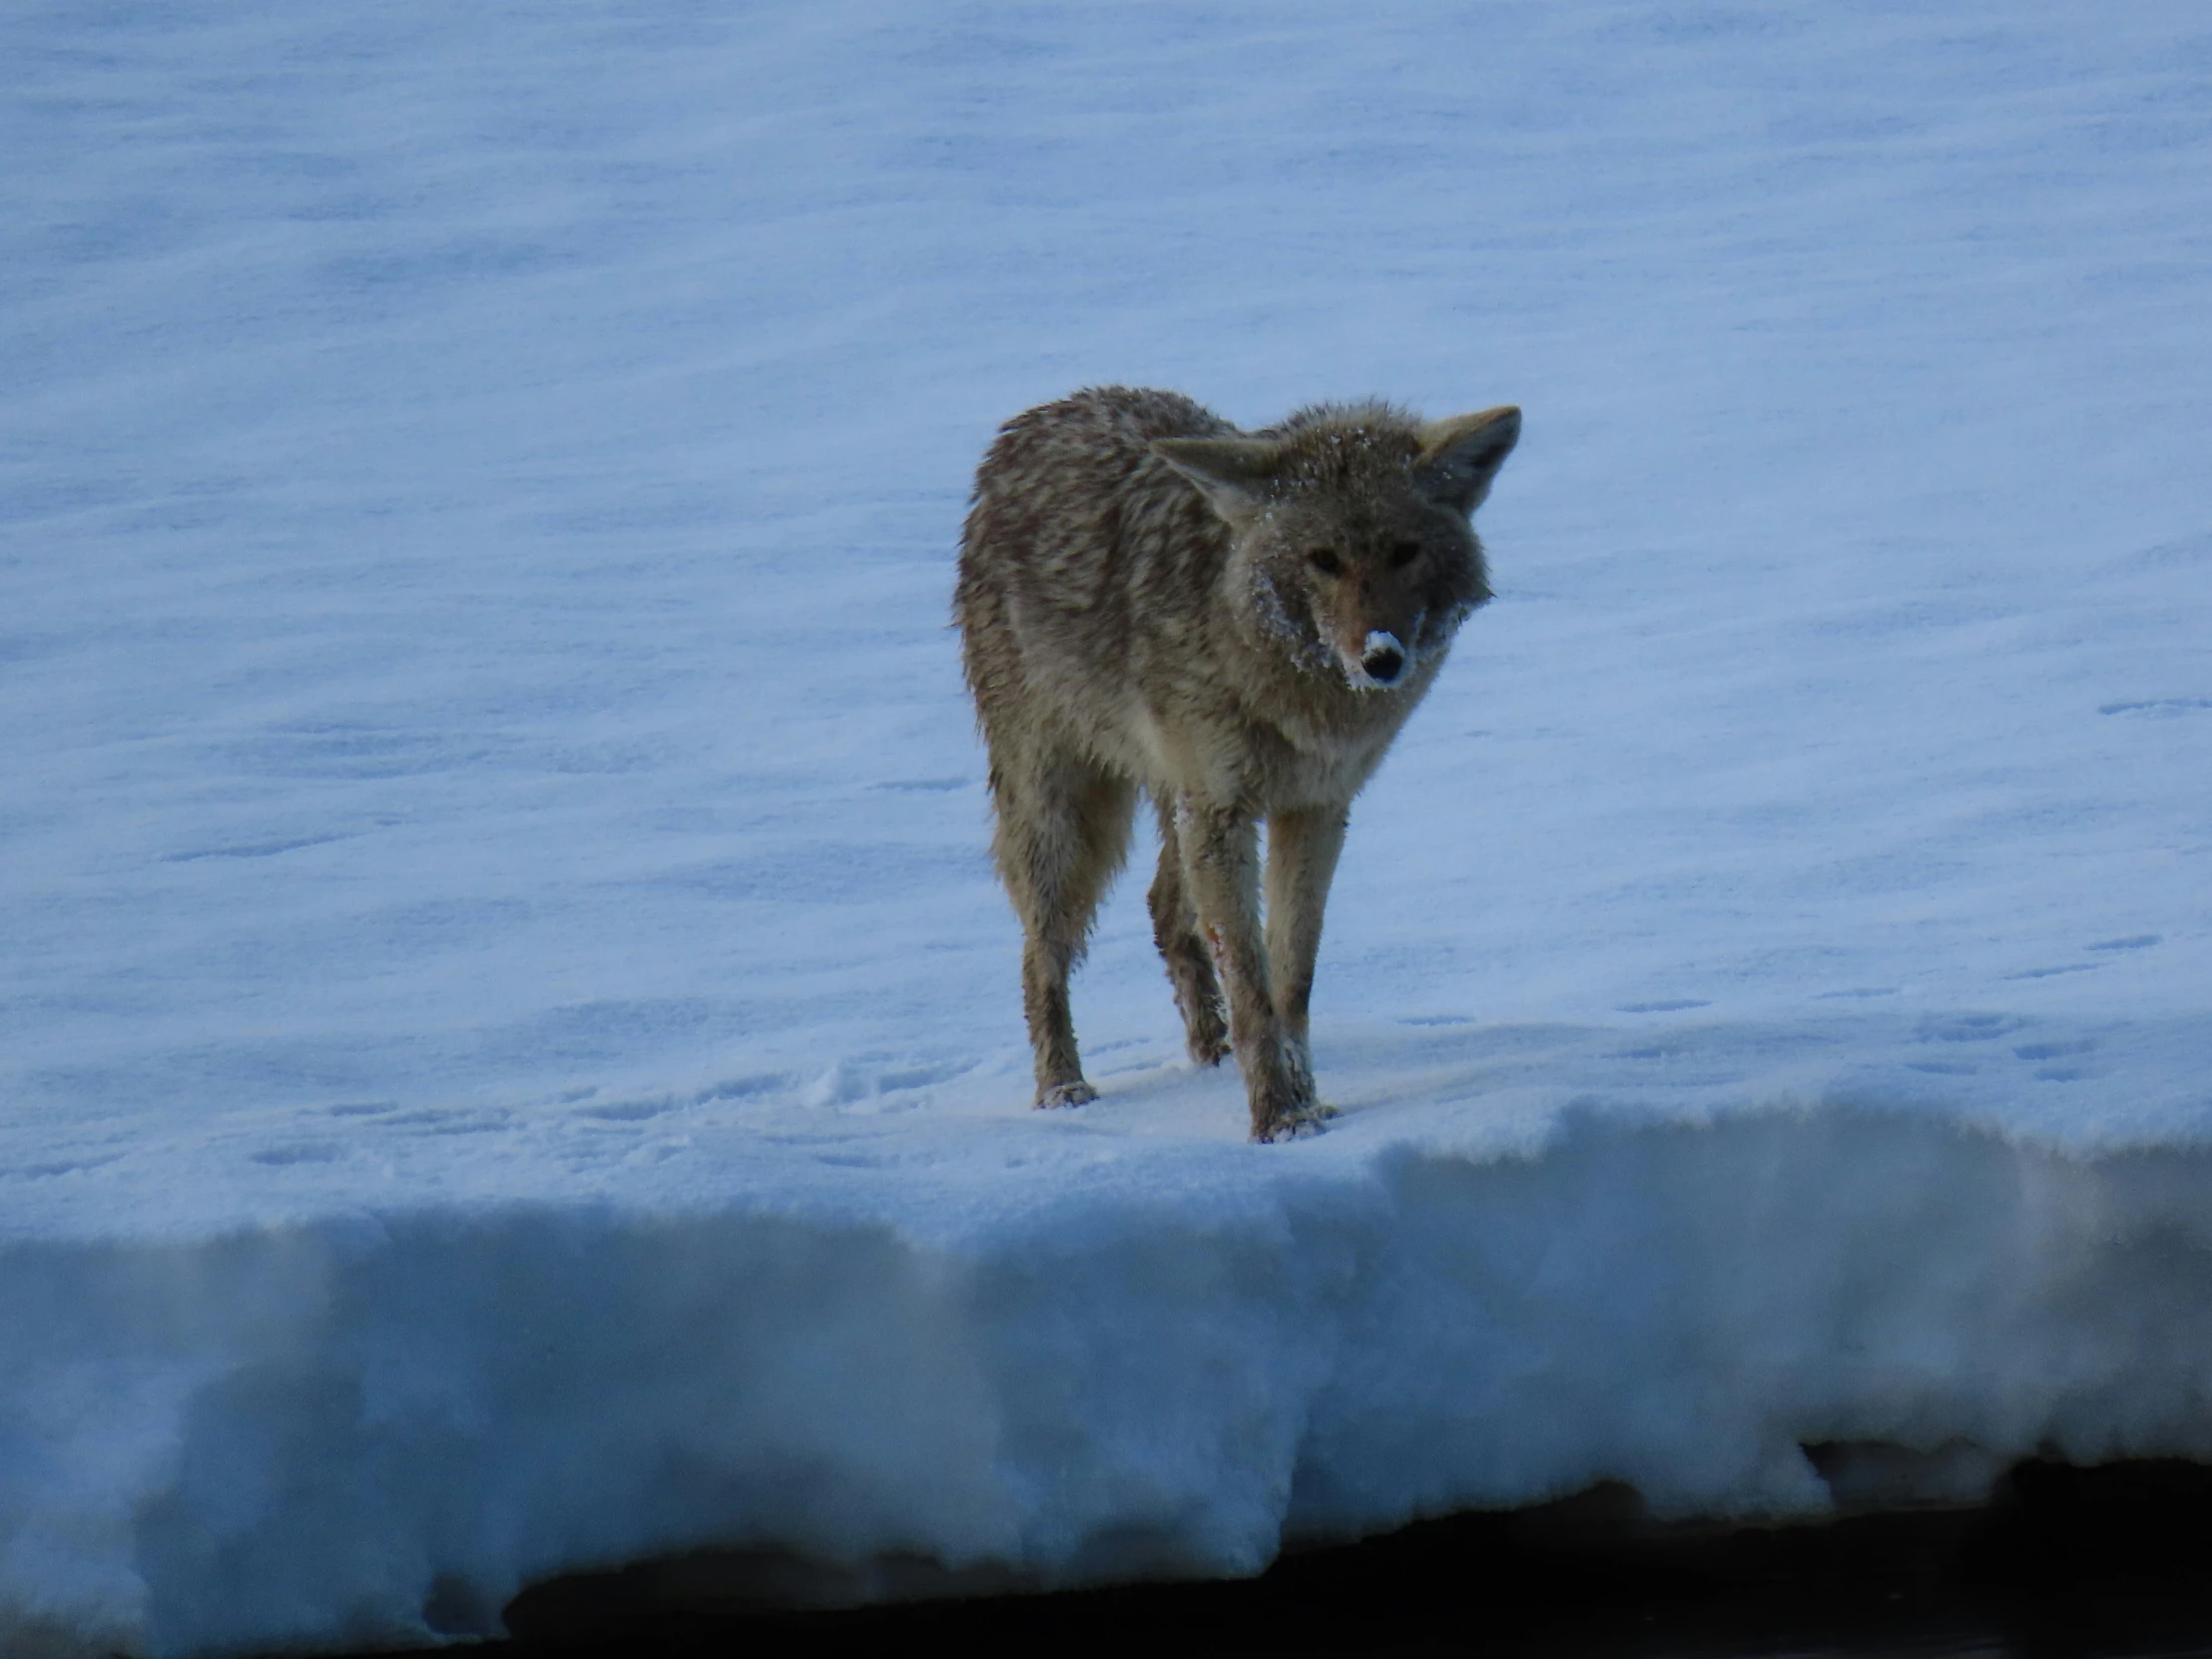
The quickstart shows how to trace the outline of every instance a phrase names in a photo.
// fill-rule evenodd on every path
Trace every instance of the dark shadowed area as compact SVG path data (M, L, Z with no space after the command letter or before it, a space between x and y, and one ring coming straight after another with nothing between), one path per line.
M864 1654L936 1650L960 1653L1483 1653L1641 1656L1855 1654L2073 1656L2212 1654L2212 1467L2174 1460L2139 1460L2086 1468L2036 1459L2011 1468L1986 1505L1846 1514L1829 1523L1757 1528L1657 1524L1628 1488L1610 1484L1540 1508L1436 1518L1361 1543L1291 1552L1251 1581L1152 1584L1057 1594L953 1597L825 1613L781 1610L763 1598L802 1569L760 1557L702 1555L533 1586L505 1610L513 1639L470 1651L515 1655ZM1846 1448L1809 1447L1818 1463Z

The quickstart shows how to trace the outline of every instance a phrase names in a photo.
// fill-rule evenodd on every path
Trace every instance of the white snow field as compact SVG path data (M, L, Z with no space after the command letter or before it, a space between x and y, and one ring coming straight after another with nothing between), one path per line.
M1030 1583L1257 1570L1281 1544L1628 1480L1661 1515L1819 1515L1833 1500L1800 1443L1893 1441L1954 1497L2021 1453L2212 1455L2212 23L2199 3L989 5L17 0L0 15L0 1650L175 1655L485 1633L527 1580L701 1546L778 1548L853 1575L894 1556ZM1170 384L1254 425L1318 397L1387 394L1435 416L1516 400L1527 434L1481 517L1499 591L1355 816L1317 992L1317 1068L1343 1119L1312 1142L1253 1148L1234 1072L1191 1073L1142 910L1142 848L1075 987L1098 1103L1031 1113L1012 918L987 863L982 769L945 613L967 478L998 420L1085 383Z

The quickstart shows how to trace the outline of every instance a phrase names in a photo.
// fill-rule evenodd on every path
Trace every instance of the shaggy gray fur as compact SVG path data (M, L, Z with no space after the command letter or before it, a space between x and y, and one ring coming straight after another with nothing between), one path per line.
M1233 1048L1248 1086L1255 1140L1281 1139L1314 1129L1331 1110L1317 1100L1308 1051L1308 1009L1323 912L1352 802L1433 680L1459 623L1489 596L1482 553L1468 520L1518 436L1519 412L1509 406L1427 425L1383 403L1317 405L1248 435L1178 393L1100 387L1030 410L1006 424L982 460L963 537L954 612L990 763L995 858L1025 930L1022 981L1040 1105L1074 1105L1096 1097L1081 1073L1067 989L1105 885L1124 859L1138 794L1153 800L1164 845L1149 904L1194 1061L1212 1065ZM1257 823L1268 822L1264 927Z

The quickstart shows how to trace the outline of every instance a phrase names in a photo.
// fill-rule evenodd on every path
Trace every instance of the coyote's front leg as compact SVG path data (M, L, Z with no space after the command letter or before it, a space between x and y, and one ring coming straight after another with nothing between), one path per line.
M1347 830L1348 808L1333 807L1279 811L1269 817L1266 879L1266 937L1274 1004L1293 1063L1304 1070L1312 1093L1309 1036L1309 1007L1326 903ZM1334 1116L1333 1109L1317 1104L1313 1110L1320 1117Z
M1287 1139L1318 1123L1311 1071L1290 1041L1271 992L1266 942L1262 931L1256 822L1244 813L1185 801L1177 807L1177 830L1186 863L1190 892L1202 930L1213 948L1227 992L1231 1043L1247 1085L1255 1141Z

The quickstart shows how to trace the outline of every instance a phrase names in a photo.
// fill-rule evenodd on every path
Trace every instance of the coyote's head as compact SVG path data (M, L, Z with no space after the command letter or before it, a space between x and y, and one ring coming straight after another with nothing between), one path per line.
M1423 425L1382 404L1315 405L1270 431L1249 437L1161 439L1152 448L1199 489L1232 533L1230 581L1249 597L1260 622L1286 635L1300 661L1318 672L1339 672L1357 690L1382 690L1411 683L1424 657L1444 646L1466 615L1490 597L1480 546L1468 521L1519 436L1520 410L1508 406Z

